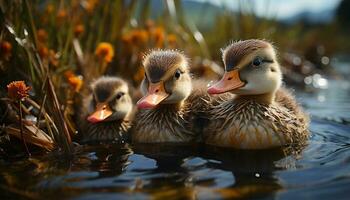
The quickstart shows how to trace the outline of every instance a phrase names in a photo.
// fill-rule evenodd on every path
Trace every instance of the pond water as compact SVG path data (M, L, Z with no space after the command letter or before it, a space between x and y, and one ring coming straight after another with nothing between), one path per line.
M79 148L76 154L70 159L59 158L50 156L17 161L0 161L0 199L40 199L44 198L57 199L115 199L119 198L140 199L175 199L182 198L186 199L239 198L254 197L264 199L277 198L290 199L301 198L324 199L348 199L350 192L350 83L346 81L335 81L328 81L328 89L322 89L311 92L296 91L299 100L307 111L311 114L311 137L307 146L298 154L285 155L281 149L276 149L260 151L242 151L201 146L172 145L168 144L158 145L114 145L86 146Z

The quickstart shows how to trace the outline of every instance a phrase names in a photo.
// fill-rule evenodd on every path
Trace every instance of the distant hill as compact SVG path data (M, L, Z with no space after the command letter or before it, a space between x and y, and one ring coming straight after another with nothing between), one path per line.
M335 15L335 9L330 9L326 10L320 11L315 12L305 11L288 18L280 20L285 23L290 24L300 21L303 21L314 24L323 24L331 22L334 19Z
M213 25L215 18L218 14L223 11L223 9L209 2L201 2L189 0L186 0L182 2L183 13L184 12L186 18L193 21L198 27L209 27ZM165 8L165 1L161 0L151 0L151 11L152 9L151 15L154 19L162 15L161 11Z
M227 8L222 8L216 5L209 2L204 2L189 0L183 0L182 3L183 11L185 15L188 20L192 20L200 29L204 29L212 26L214 22L216 16L223 13ZM305 21L309 23L316 24L323 24L332 21L335 15L335 9L330 9L314 12L307 11L301 12L291 17L280 19L281 22L287 24L292 24L299 21ZM155 18L161 16L161 12L165 6L165 1L161 0L151 0L151 16Z

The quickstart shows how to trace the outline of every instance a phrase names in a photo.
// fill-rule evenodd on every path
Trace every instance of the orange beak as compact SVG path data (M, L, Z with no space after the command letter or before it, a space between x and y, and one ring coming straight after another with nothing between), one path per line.
M98 103L96 107L96 110L89 116L88 116L87 120L92 123L97 123L103 121L107 118L112 115L113 112L112 111L107 103Z
M208 88L208 93L211 94L219 94L232 90L237 89L245 85L245 83L240 80L239 74L237 68L236 70L230 71L225 73L221 80Z
M155 83L157 84L150 83L148 92L144 97L140 99L137 103L138 108L143 109L151 109L155 107L166 98L170 95L165 91L163 82Z

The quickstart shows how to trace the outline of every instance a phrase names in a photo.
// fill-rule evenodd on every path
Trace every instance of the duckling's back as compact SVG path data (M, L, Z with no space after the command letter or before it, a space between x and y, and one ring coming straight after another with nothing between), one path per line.
M296 102L294 98L289 91L282 88L277 91L276 97L274 102L270 104L261 103L252 99L233 98L229 100L219 102L216 106L213 104L210 112L210 121L208 127L208 131L204 132L205 139L206 143L214 145L246 149L261 149L282 146L288 144L304 144L307 139L309 134L308 129L308 118Z
M295 128L297 129L295 132L296 134L294 138L294 141L298 141L300 143L304 143L307 139L309 136L308 126L309 124L309 118L308 116L297 102L294 96L291 92L291 91L283 87L276 92L275 101L277 103L282 107L284 107L291 111L295 116Z
M209 81L204 79L192 79L193 89L191 94L186 101L190 105L191 111L191 128L197 136L197 141L203 141L203 135L206 130L207 132L209 121L211 117L210 110L213 106L218 105L220 102L225 101L234 97L234 94L226 93L222 94L213 96L208 94L207 90Z

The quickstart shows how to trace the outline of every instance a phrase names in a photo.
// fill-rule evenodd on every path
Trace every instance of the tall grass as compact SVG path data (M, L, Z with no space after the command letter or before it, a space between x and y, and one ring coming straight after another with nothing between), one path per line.
M141 65L142 53L153 48L176 48L189 44L189 49L197 50L197 45L203 54L209 56L208 51L203 39L193 36L200 34L196 28L178 20L176 14L179 8L179 2L171 1L165 1L163 15L156 20L151 20L150 11L150 1L96 1L92 0L80 1L42 1L16 0L1 2L1 41L9 41L12 46L11 56L1 62L4 78L1 85L5 85L14 80L25 80L32 88L31 96L20 101L20 106L6 97L6 91L2 88L1 95L11 111L24 115L23 119L15 119L9 123L5 123L5 130L8 134L35 145L43 147L47 150L59 149L66 153L72 153L72 138L77 130L74 117L90 81L104 74L109 74L130 77L135 86L142 80L143 73ZM98 50L98 45L103 43L111 44L113 49ZM115 52L111 60L107 61L103 51L111 51ZM41 135L41 146L36 141L38 131ZM26 120L26 116L34 116L34 121ZM20 129L18 124L25 124L25 130ZM28 111L23 113L22 108Z

